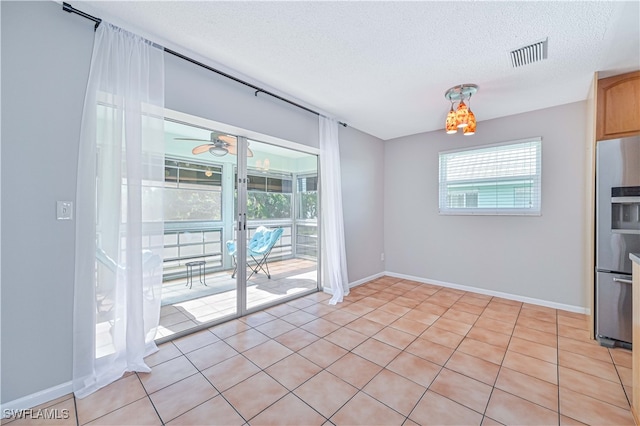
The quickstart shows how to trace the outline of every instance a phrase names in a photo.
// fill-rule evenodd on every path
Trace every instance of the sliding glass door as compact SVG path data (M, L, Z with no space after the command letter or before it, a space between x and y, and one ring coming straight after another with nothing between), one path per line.
M318 160L316 155L237 135L222 126L197 118L187 119L181 114L180 120L168 119L165 126L165 250L163 274L162 305L159 338L165 338L246 314L318 290Z
M248 139L251 156L247 157L246 177L247 181L246 201L247 235L248 245L247 256L246 303L246 310L254 310L300 294L304 294L318 289L318 184L318 161L316 155Z
M162 302L159 338L168 337L213 321L234 317L238 315L238 288L236 280L227 271L233 270L233 257L228 255L227 242L235 240L234 209L236 201L234 182L238 163L237 146L237 137L193 123L167 120L165 124L165 231L163 271Z

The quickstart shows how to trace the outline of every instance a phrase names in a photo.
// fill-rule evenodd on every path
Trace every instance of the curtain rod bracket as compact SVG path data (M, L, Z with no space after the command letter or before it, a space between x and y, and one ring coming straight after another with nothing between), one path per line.
M74 13L79 15L94 22L95 22L94 28L94 32L98 28L102 21L102 19L93 16L74 8L71 4L64 2L62 4L63 11L65 11L69 13Z

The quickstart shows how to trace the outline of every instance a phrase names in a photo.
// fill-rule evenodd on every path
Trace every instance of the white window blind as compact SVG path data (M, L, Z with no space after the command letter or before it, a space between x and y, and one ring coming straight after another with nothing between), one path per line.
M486 146L478 148L443 152L439 152L439 210L441 214L478 214L501 215L541 215L541 137Z

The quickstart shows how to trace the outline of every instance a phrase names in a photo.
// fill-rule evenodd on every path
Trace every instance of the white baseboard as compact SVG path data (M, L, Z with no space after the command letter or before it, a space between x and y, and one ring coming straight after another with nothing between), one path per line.
M349 288L352 288L366 283L373 280L384 276L386 272L382 272L375 274L365 278L349 283ZM332 290L328 287L323 287L324 292L329 294L333 294Z
M402 274L387 271L384 275L429 284L466 291L487 295L499 297L507 299L556 309L583 314L590 315L590 309L583 307L558 303L544 300L517 295L480 288L441 281Z
M2 404L1 406L0 413L4 413L7 410L18 410L29 409L69 394L73 392L72 382L70 381L32 394Z
M370 276L350 283L349 286L351 288L361 285L373 280L384 276L386 272L381 272Z

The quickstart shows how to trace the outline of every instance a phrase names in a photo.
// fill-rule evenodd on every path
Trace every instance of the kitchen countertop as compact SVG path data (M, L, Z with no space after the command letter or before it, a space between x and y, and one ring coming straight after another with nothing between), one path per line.
M638 264L640 264L640 253L630 253L629 256L630 259L634 262Z

